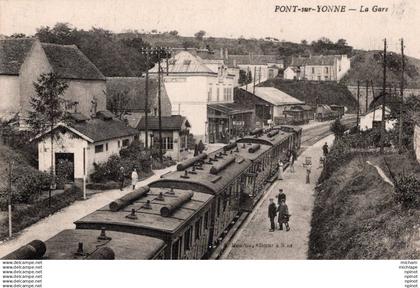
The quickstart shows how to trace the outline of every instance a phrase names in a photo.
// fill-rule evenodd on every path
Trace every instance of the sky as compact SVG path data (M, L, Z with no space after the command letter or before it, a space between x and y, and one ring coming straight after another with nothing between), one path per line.
M389 50L396 51L400 49L400 38L404 38L406 54L420 59L420 0L275 0L118 0L0 0L0 34L7 35L15 33L33 34L39 26L53 26L58 22L67 22L80 29L89 29L94 26L117 32L128 30L149 31L153 29L160 31L177 30L182 36L191 36L199 30L207 31L207 36L236 38L240 36L247 38L275 37L281 40L299 42L303 39L310 41L325 37L335 41L340 38L346 39L349 44L356 48L372 50L383 48L383 39L387 38ZM276 6L297 5L301 7L315 7L319 5L343 5L358 10L341 13L294 12L288 13L274 12ZM375 5L388 8L388 12L359 12L362 5L370 9Z

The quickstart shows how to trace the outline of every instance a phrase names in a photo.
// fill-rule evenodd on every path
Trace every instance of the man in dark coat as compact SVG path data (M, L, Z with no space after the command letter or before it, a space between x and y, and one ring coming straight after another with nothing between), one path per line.
M323 150L323 155L326 156L327 156L327 155L329 151L327 142L326 141L322 148Z
M268 231L273 232L275 229L275 218L277 213L277 209L275 204L272 198L269 199L270 203L268 207L268 216L270 219L270 230Z
M205 148L204 144L203 143L201 139L198 144L198 151L200 154L203 153L203 152Z
M195 144L194 147L194 157L199 155L198 146L198 144Z
M277 196L278 205L280 205L282 200L286 201L286 194L284 194L283 189L279 189L279 194Z
M279 215L278 216L279 230L283 230L283 224L285 224L286 230L287 231L291 230L290 229L288 222L289 222L289 217L291 216L289 213L287 204L286 204L284 199L282 199L280 204L277 210Z

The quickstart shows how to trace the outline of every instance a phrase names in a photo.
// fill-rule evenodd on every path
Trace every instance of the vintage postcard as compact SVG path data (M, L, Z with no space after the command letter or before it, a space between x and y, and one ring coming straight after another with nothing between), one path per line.
M0 0L0 257L3 261L3 287L42 287L42 260L333 260L399 260L394 272L405 274L399 283L405 287L417 287L417 260L420 254L420 39L420 2L413 0L386 0L324 1L302 0L279 1L227 0L208 1L176 0ZM17 271L32 271L34 277L16 283ZM13 268L16 263L25 263L30 266Z

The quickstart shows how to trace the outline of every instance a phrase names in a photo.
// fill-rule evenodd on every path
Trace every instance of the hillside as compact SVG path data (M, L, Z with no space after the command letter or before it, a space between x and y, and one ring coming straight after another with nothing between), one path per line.
M346 86L333 82L325 82L303 81L284 80L277 78L263 82L259 86L267 87L274 87L304 102L309 105L324 104L334 104L346 106L349 110L351 112L355 110L357 106L357 102L349 91Z
M420 214L420 210L414 208L408 209L403 207L394 200L394 188L382 179L374 167L366 163L366 156L357 156L332 173L330 178L321 184L316 194L311 226L309 259L416 259L420 256L414 245ZM370 155L369 160L374 163L378 161L378 157ZM398 161L388 162L392 165L402 161L402 157L398 157Z
M340 82L346 85L357 85L358 80L364 81L372 79L375 86L383 86L383 66L382 51L366 51L358 50L355 55L351 59L351 69ZM389 53L387 61L387 83L393 87L399 87L401 75L401 54ZM405 79L407 88L420 88L420 60L412 57L406 57L405 70Z

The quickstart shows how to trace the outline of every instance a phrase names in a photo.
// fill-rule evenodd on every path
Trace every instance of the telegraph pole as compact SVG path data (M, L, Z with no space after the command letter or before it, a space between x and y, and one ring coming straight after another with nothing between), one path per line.
M369 84L367 79L366 82L366 93L365 106L366 104L365 109L365 113L369 112L368 111L368 86Z
M358 79L357 84L357 104L358 102L357 109L357 131L359 131L360 115L360 82Z
M404 100L403 96L404 88L404 72L405 68L404 53L404 41L405 40L401 39L401 46L402 64L401 62L402 67L401 76L400 91L401 99L400 106L399 125L399 151L401 154L402 150L403 122L403 110Z
M147 150L149 146L148 143L149 134L148 131L148 105L149 91L148 87L149 75L148 69L149 71L149 54L152 52L148 49L144 49L142 52L142 54L144 54L146 58L146 67L145 86L145 147Z
M385 114L386 94L386 51L387 47L386 38L384 40L384 46L383 65L383 78L382 101L382 114L381 129L380 148L380 153L383 154L384 152L384 141L386 124L385 119Z
M160 53L161 55L161 50L158 50L158 54L157 52L158 58L158 114L159 122L158 120L159 126L159 152L160 162L163 163L163 159L162 136L162 130L161 103L161 60Z
M12 170L13 164L12 160L9 160L9 180L8 191L9 189L8 198L8 215L9 233L9 237L12 237Z
M254 66L254 73L253 77L254 75L253 80L253 93L255 96L255 88L256 82L255 84L256 80L256 66Z

